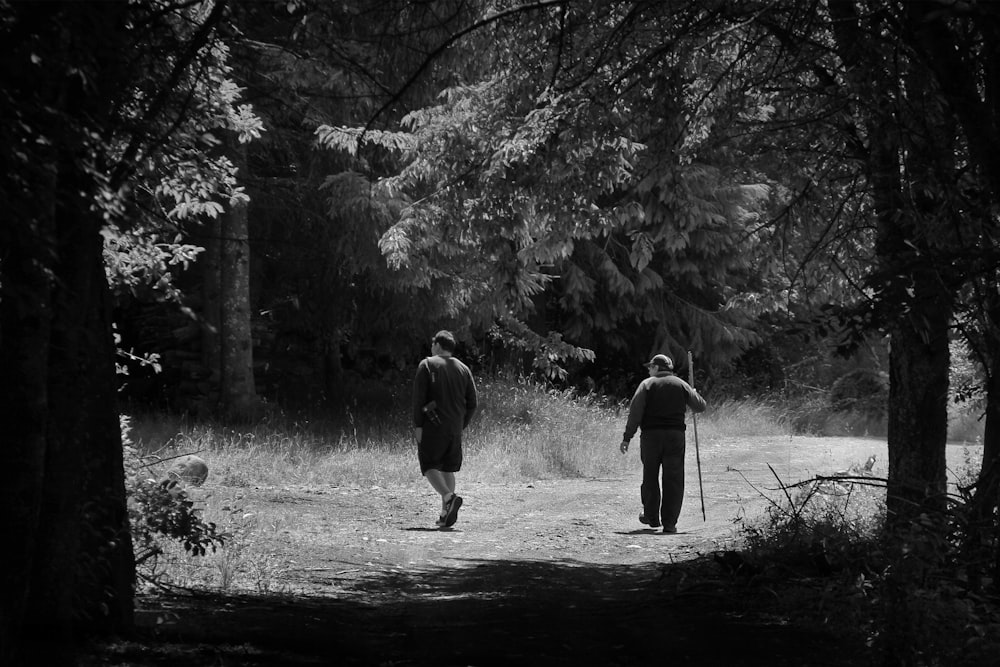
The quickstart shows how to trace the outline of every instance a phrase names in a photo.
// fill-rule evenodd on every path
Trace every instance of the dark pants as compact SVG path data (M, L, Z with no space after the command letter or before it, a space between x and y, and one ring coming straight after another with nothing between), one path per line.
M463 460L461 429L455 430L448 430L430 426L423 427L421 440L418 444L418 457L421 473L425 474L430 469L436 469L445 472L460 472Z
M684 476L685 432L677 430L653 430L641 432L640 440L640 455L643 466L643 478L641 488L641 497L644 515L651 520L659 516L663 526L670 528L675 527L682 507L684 492ZM662 496L660 485L660 476L662 470Z

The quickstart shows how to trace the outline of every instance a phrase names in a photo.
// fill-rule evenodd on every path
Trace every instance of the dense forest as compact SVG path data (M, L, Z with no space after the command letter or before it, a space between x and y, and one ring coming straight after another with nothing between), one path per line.
M2 491L16 540L2 555L4 601L0 638L5 663L30 631L61 637L118 631L132 624L132 553L127 526L118 411L122 400L229 419L252 419L266 404L315 405L341 398L354 379L406 382L437 328L455 330L466 358L483 370L505 368L583 390L624 397L642 363L655 352L698 359L699 384L721 395L800 395L804 387L858 386L877 397L887 381L888 533L944 507L948 402L964 400L984 415L983 466L968 498L967 548L987 551L981 579L996 588L1000 485L1000 7L987 1L761 0L368 0L19 2L1 1L3 221L0 230L0 387L9 467L18 472Z

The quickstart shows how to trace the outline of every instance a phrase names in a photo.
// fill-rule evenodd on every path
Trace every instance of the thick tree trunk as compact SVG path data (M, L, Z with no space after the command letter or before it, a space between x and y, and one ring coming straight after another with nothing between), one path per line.
M892 327L890 361L890 393L888 423L888 458L887 515L890 528L906 525L918 515L927 511L940 511L946 507L946 477L945 444L947 437L947 403L949 356L948 340L949 302L945 294L926 297L922 308L905 316Z
M204 252L201 258L203 307L202 359L210 374L210 383L213 388L212 405L222 416L237 419L250 418L258 404L253 373L252 313L250 295L250 259L248 210L245 201L229 205L219 218L205 222ZM227 153L242 173L246 170L245 149L233 135L227 137Z
M969 529L966 548L969 553L970 580L979 583L984 574L991 581L994 594L1000 592L1000 507L1000 342L995 335L989 341L991 363L987 373L987 400L983 441L983 458L980 471L970 503ZM987 557L981 571L978 566L980 554ZM993 550L992 554L982 553L985 545L991 545Z
M927 509L944 509L946 485L945 447L947 439L947 411L949 368L948 334L953 312L953 296L945 287L938 267L928 265L925 251L916 246L929 232L919 228L921 222L913 202L906 201L898 169L899 147L895 146L887 123L878 127L871 136L883 138L872 142L870 159L873 199L878 218L878 237L876 249L880 265L878 273L883 315L887 319L890 336L890 385L887 428L888 469L887 496L887 528L891 531L906 524Z
M133 547L128 533L121 443L115 399L114 346L111 332L100 225L103 219L78 197L81 187L68 160L59 167L53 161L49 175L62 174L45 189L36 182L36 201L46 203L31 214L27 201L13 210L25 215L10 221L0 279L3 289L0 311L2 329L0 402L3 406L7 464L16 473L0 487L0 498L8 511L8 531L18 538L0 550L5 602L0 630L3 664L72 664L75 640L80 632L114 632L132 627Z
M987 382L987 402L983 443L983 457L977 490L982 496L985 511L996 511L1000 504L1000 341L994 341L995 353Z
M108 291L103 264L102 212L97 205L102 168L94 162L100 151L93 143L97 125L105 119L121 83L113 66L110 80L100 78L108 63L120 63L126 3L110 3L99 11L82 4L35 5L25 2L10 16L22 41L7 39L0 50L5 74L5 94L17 104L0 107L3 171L2 206L5 217L0 238L0 404L3 410L4 458L11 473L0 486L0 500L7 513L9 539L0 553L4 603L0 618L0 664L74 664L75 643L83 632L127 630L132 624L132 550L127 530L123 462L115 399L114 348L108 310Z
M954 208L940 185L959 178L955 159L957 148L953 133L940 131L951 119L929 70L917 63L902 69L900 113L908 128L908 139L897 154L879 155L879 167L885 170L903 168L902 182L892 185L901 189L897 200L903 205L880 216L877 250L885 271L887 301L899 309L891 326L889 444L887 507L890 527L903 526L925 511L937 515L947 507L946 450L948 424L947 413L949 381L949 338L960 279L956 274L950 253L961 252L965 247L961 232L964 212Z
M853 0L828 0L837 45L862 122L862 133L867 139L867 169L878 227L876 246L879 267L871 283L878 293L880 314L891 336L888 426L887 534L892 538L887 546L897 550L896 564L886 578L884 595L885 625L880 639L885 665L900 667L918 664L920 651L913 643L914 628L920 628L921 610L910 596L912 583L935 555L925 553L928 543L919 534L914 519L927 512L939 520L946 505L945 445L947 436L948 336L954 297L946 266L936 260L943 205L932 194L938 191L936 177L949 178L934 156L942 137L934 131L913 142L912 129L937 120L940 110L929 100L927 74L913 63L894 71L873 65L883 44L861 28L861 17ZM892 53L882 53L885 63L902 62ZM917 110L933 114L927 121L918 118Z
M7 534L14 537L0 551L0 585L4 602L0 608L0 664L15 665L23 658L21 642L30 589L28 573L32 570L37 549L43 489L48 413L48 364L52 313L51 306L52 285L47 269L52 251L55 200L53 183L36 182L32 184L41 204L31 212L25 201L14 202L5 197L6 218L2 234L3 259L0 263L0 369L0 406L2 417L5 466L13 472L0 487L0 506L5 508ZM52 627L53 639L65 638L66 629Z
M917 518L926 513L941 527L947 502L945 452L947 436L947 404L949 369L948 333L952 312L952 296L945 288L937 271L921 260L923 252L913 246L913 240L922 237L912 225L919 220L912 208L900 206L899 189L885 187L896 180L894 153L875 150L873 163L881 174L872 180L879 217L878 255L884 280L882 301L890 316L890 389L887 428L888 469L886 497L886 534L890 537L888 548L896 550L895 563L885 581L885 627L880 638L887 667L908 667L919 664L919 650L913 645L913 629L919 627L921 608L911 596L913 582L923 576L922 568L934 562L933 541L919 534Z
M983 7L953 15L948 10L957 8L931 3L910 3L905 5L908 31L903 34L923 55L961 127L971 162L984 184L991 191L993 206L1000 200L1000 15ZM970 505L970 529L966 549L977 552L984 542L994 544L993 565L994 588L1000 589L1000 544L997 539L1000 504L1000 342L997 331L1000 320L994 304L987 304L980 337L983 342L981 353L987 360L987 405L982 469ZM994 278L988 272L986 276L973 277L985 285L987 293L995 294ZM965 46L972 33L978 33L978 54L973 54ZM983 235L985 239L996 238L995 224L993 231Z
M231 205L222 216L222 237L220 259L220 289L221 303L220 324L221 364L220 406L224 415L241 419L250 416L257 404L253 370L253 347L251 326L249 225L247 204L242 200ZM246 171L246 148L230 136L231 148L230 155L242 174Z
M111 632L131 626L133 562L125 505L124 474L114 371L114 343L111 328L109 294L103 264L102 219L87 199L75 196L84 189L73 170L75 155L63 162L57 198L56 235L58 252L53 265L53 318L48 368L49 408L43 502L39 519L39 538L30 582L32 594L26 617L27 627L42 641L36 651L50 646L52 626L71 632Z

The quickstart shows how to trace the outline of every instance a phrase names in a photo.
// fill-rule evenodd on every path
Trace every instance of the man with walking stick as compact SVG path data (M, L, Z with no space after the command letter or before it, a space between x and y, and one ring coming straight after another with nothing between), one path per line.
M650 375L640 383L630 403L629 415L620 448L622 454L627 453L632 436L641 428L640 455L643 466L642 484L640 489L643 511L638 521L652 528L663 527L663 533L675 533L684 495L685 413L688 407L695 413L706 410L706 401L690 384L674 374L672 360L664 354L657 354L646 364ZM659 485L662 472L662 493Z

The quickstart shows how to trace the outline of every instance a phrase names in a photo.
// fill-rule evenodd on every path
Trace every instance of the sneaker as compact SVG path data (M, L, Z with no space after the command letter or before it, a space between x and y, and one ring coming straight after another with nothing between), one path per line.
M438 527L441 528L445 527L446 523L446 516L441 514L434 524Z
M444 525L448 527L452 526L457 521L458 511L463 503L463 499L455 493L447 507L447 512L444 521Z
M658 528L661 524L654 519L648 519L644 514L640 514L638 518L640 522L653 528Z
M673 534L677 533L677 529L676 526L665 526L663 529L663 533Z

